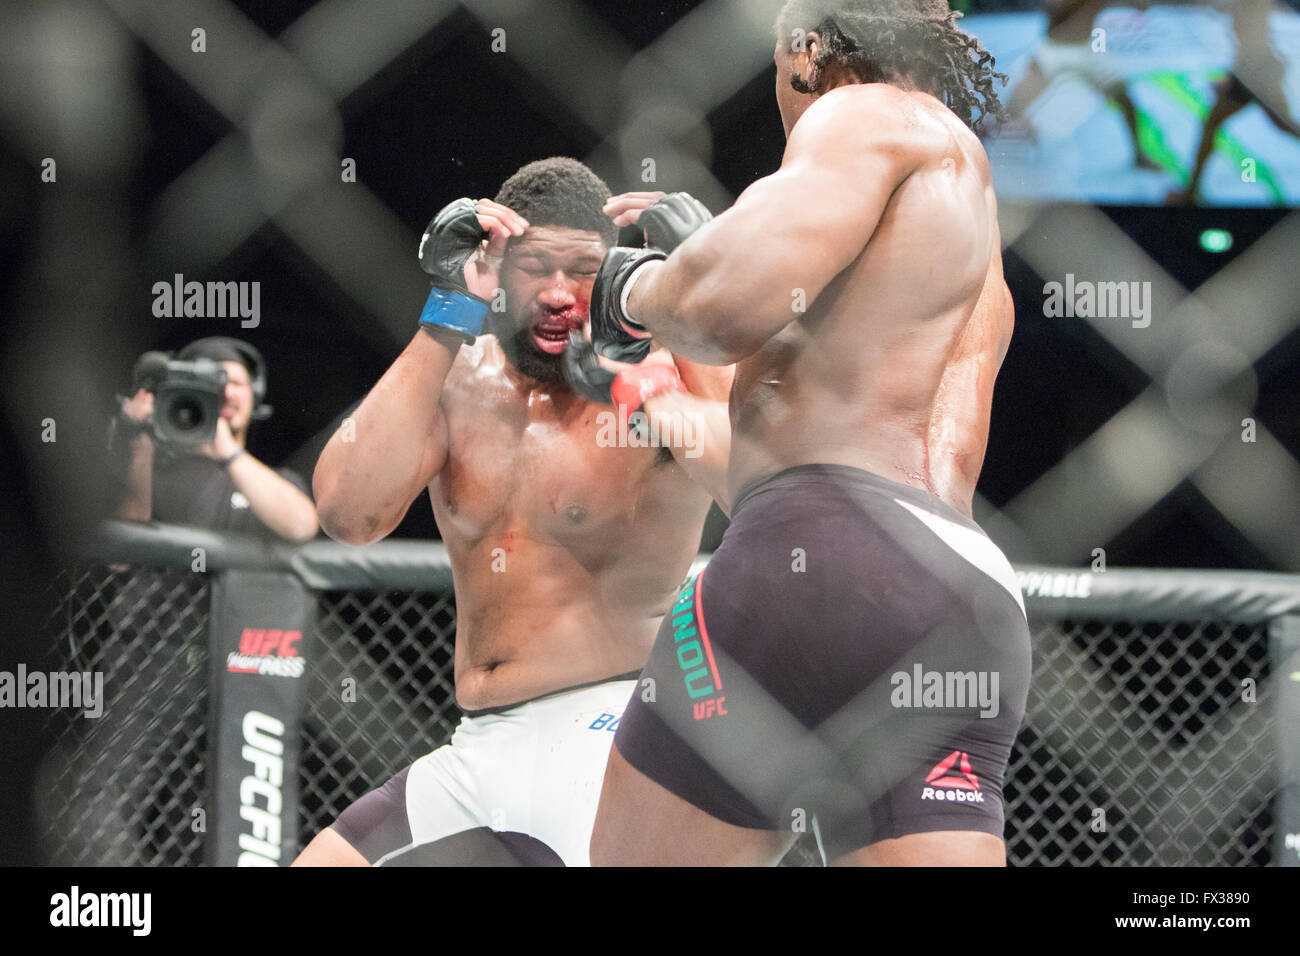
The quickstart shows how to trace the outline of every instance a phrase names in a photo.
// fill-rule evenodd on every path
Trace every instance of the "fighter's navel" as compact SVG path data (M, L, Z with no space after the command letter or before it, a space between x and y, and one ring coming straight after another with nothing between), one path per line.
M586 508L580 505L575 504L565 507L564 512L566 517L571 524L579 524L586 520L588 513Z

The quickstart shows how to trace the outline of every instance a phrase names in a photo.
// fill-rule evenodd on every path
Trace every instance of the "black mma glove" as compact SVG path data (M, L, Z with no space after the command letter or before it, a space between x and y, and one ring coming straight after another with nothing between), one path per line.
M563 360L564 377L576 391L590 400L620 406L627 415L641 409L649 398L668 390L687 391L675 366L661 363L639 364L614 373L600 366L592 345L576 331L571 331Z
M594 284L591 304L592 340L597 352L609 359L626 362L641 362L651 351L650 333L624 313L624 291L633 273L647 262L663 259L713 218L707 208L688 193L679 192L665 196L641 212L637 224L645 232L648 248L642 251L617 246L607 254Z
M635 249L624 247L614 247L606 254L594 283L590 307L593 344L597 352L607 358L620 362L635 363L642 361L651 352L651 334L644 327L627 317L623 307L623 293L629 279L637 269L649 262L665 260L668 256L656 249Z
M591 401L612 404L611 387L616 375L600 366L593 346L578 331L570 331L569 342L563 353L563 375L574 390Z
M645 233L648 246L671 253L696 231L714 218L704 205L688 193L679 192L664 196L641 213L637 224Z
M421 241L418 254L421 268L430 275L433 288L419 321L422 328L449 330L464 343L473 343L477 335L482 334L484 321L489 312L489 304L469 291L464 278L465 267L470 258L479 251L481 243L490 234L480 226L474 200L463 198L446 205L431 221Z

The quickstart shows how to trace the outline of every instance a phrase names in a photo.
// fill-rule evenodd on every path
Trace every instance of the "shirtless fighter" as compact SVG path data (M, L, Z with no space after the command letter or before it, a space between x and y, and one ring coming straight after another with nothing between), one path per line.
M792 0L778 19L777 97L788 139L783 165L669 255L617 247L607 255L593 290L592 319L596 349L615 356L645 337L695 361L738 364L731 399L731 525L707 569L685 587L660 629L644 675L658 684L655 702L632 698L616 735L591 844L594 864L775 863L804 827L817 835L828 861L865 864L1004 864L1002 782L1025 705L1030 669L1029 634L1014 573L1003 555L972 520L972 499L986 449L993 384L1013 332L1012 300L1005 284L989 166L971 126L998 107L988 54L959 30L944 0ZM992 699L975 708L974 683L982 681ZM921 674L941 674L939 693Z
M599 364L579 331L586 325L593 279L621 224L636 222L658 193L615 196L593 172L573 159L553 159L527 165L505 183L495 201L459 200L438 213L421 244L420 259L435 285L415 337L354 413L355 441L334 435L318 461L313 484L324 529L337 540L362 545L387 536L426 487L452 565L456 600L455 687L464 715L449 744L429 754L347 809L303 851L295 865L587 864L591 825L610 743L661 619L695 556L712 492L725 481L728 427L725 399L733 370L698 366L658 352L614 375ZM640 222L650 240L670 249L709 217L699 204L680 193L662 205L674 214ZM681 437L674 447L646 447L625 424L614 428L611 394L635 425L638 408L654 434ZM504 313L491 311L503 289Z

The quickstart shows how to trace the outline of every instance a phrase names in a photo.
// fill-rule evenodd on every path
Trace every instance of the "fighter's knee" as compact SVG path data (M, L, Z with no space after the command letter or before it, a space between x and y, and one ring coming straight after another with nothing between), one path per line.
M592 867L605 867L615 865L611 849L611 842L609 838L609 827L602 822L602 815L598 809L589 844L589 857Z
M1001 838L984 832L952 830L922 832L876 842L864 848L841 855L831 862L831 866L876 866L899 867L915 866L980 867L1000 867L1006 865L1005 844Z
M331 828L327 828L318 834L291 864L291 867L364 866L370 865L363 855L335 831Z
M604 851L604 844L598 840L597 834L593 832L592 838L589 847L589 858L591 866L596 867L601 867L608 866L608 859Z

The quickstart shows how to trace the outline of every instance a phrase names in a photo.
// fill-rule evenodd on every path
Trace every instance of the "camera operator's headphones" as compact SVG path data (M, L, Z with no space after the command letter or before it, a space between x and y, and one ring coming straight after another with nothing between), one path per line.
M250 417L252 421L263 420L271 416L273 409L264 402L267 386L266 364L258 350L252 345L244 341L228 337L209 337L198 340L187 345L177 353L176 358L181 361L191 361L198 358L213 358L211 352L233 352L240 356L239 360L248 368L254 406ZM228 359L213 359L219 361Z

